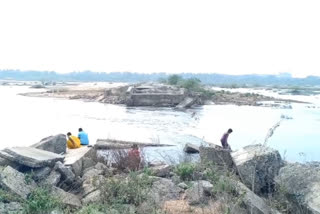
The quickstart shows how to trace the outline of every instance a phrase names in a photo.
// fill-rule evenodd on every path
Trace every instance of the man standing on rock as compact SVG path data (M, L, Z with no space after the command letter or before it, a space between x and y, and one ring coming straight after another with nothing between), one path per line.
M229 144L228 143L228 139L229 135L234 131L230 128L226 133L224 133L220 141L221 141L222 146L223 148L231 151L231 148Z
M78 136L79 140L80 138L81 145L86 146L90 145L89 144L88 134L85 132L84 132L82 128L79 128L78 131L79 131Z

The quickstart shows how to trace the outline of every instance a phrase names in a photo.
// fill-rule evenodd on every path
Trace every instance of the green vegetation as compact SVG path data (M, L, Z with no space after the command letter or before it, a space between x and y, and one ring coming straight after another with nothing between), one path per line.
M25 213L28 214L47 213L55 209L63 207L61 201L57 198L52 196L50 191L48 188L44 187L39 187L35 189L31 192L31 193L27 199L24 204L25 209Z
M147 199L147 194L146 194L151 186L153 181L145 174L139 175L135 172L131 172L126 179L109 178L105 181L102 187L102 194L103 202L112 206L116 206L120 204L131 204L136 206L140 204Z
M0 188L0 202L8 203L11 202L22 202L22 200L17 196L12 193L6 191Z
M176 87L184 88L191 92L194 92L199 94L205 98L211 98L215 93L211 90L207 89L202 85L201 81L197 78L191 78L185 79L178 75L171 75L166 79L162 79L161 82L164 83L171 85L178 86Z
M175 173L179 176L181 180L185 181L189 181L193 179L193 176L196 169L196 165L192 163L182 163L178 165L177 165L175 169Z

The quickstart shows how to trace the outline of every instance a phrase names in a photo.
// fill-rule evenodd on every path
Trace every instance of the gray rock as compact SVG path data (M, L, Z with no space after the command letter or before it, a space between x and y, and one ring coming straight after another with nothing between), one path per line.
M251 145L232 153L232 156L243 183L250 189L257 193L263 193L272 192L274 185L274 179L276 175L278 175L280 168L283 164L279 152L271 148L260 145Z
M92 159L87 157L83 157L82 160L82 169L83 171L87 169L88 168L94 167L96 164L96 162Z
M199 146L188 143L187 143L184 148L184 152L189 153L199 153L200 151L200 150Z
M151 169L153 175L159 177L165 177L169 176L170 170L171 170L171 166L167 165L158 165L160 166L155 166L150 168L150 171Z
M16 202L4 203L0 202L0 213L3 214L21 214L25 213L23 211L23 207L20 203Z
M92 169L88 171L82 176L82 180L86 180L91 178L96 177L100 175L103 175L104 171L102 170L100 170L93 168Z
M64 165L60 162L57 162L54 168L56 170L61 173L62 180L66 183L71 183L75 180L76 176L75 175L72 171L71 168Z
M180 188L185 190L189 188L189 187L186 183L182 182L183 183L179 183L178 186Z
M89 178L82 183L83 194L81 195L85 196L94 191L98 189L99 185L101 184L104 179L105 178L101 175L97 175L99 176Z
M82 203L83 205L87 205L92 203L96 203L100 201L101 201L101 191L99 190L95 190L97 191L92 192L87 195L82 199Z
M97 163L94 167L95 169L107 171L108 169L108 168L105 164L98 162L100 163Z
M82 159L80 159L78 160L71 165L72 171L74 172L75 176L81 176L82 174L83 168L83 164Z
M52 169L48 167L44 167L42 168L38 168L34 170L33 171L33 179L38 182L39 181L43 180L50 174L51 170Z
M213 186L210 182L200 180L202 181L196 181L191 184L193 184L191 188L186 191L186 197L189 205L196 205L203 204L207 204L209 199L208 196L210 196L212 192L213 188Z
M314 163L302 164L296 163L294 164L289 164L284 167L280 169L279 175L277 176L275 180L278 185L282 187L286 194L289 201L294 205L300 204L297 207L297 214L299 209L304 209L305 213L320 214L320 163Z
M0 186L7 190L18 195L23 198L26 199L28 195L31 191L37 187L36 183L32 180L28 182L26 182L25 175L16 170L9 166L7 166L0 174Z
M55 186L59 183L61 178L61 174L58 172L54 170L49 174L49 175L43 182L43 184L46 184L50 186Z
M151 189L149 193L150 198L154 203L159 205L165 201L170 200L178 200L180 196L180 192L181 194L183 191L183 190L175 185L171 180L163 178L159 178L158 180L154 182Z
M35 144L30 147L32 147L43 150L51 152L58 154L62 154L66 153L66 136L63 134L58 134L60 135L50 136L48 137L43 139L38 143Z
M30 147L13 147L11 148L7 148L0 152L0 156L2 157L18 163L29 167L36 168L48 166L52 166L58 161L63 161L64 157L61 155L46 151Z
M75 207L81 207L81 202L76 195L74 195L70 193L66 192L63 190L59 188L55 187L53 187L52 192L53 195L61 200L62 203L68 206Z
M229 150L226 150L219 146L212 146L210 147L200 147L200 154L201 162L203 163L207 163L222 167L226 169L232 169L234 165L233 160L232 158Z

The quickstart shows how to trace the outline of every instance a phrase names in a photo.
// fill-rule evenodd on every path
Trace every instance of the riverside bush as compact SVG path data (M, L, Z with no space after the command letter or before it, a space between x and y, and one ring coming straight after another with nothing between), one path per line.
M152 180L145 174L138 175L136 172L131 172L127 178L125 179L113 178L109 178L104 181L102 187L102 194L103 202L107 204L113 205L126 204L131 204L137 206L147 199L147 193L152 184Z
M175 169L175 173L179 176L181 180L186 181L192 180L193 178L194 173L196 169L196 165L192 163L182 163L178 165L177 165Z
M45 187L38 187L31 192L26 201L24 205L26 214L37 214L48 213L53 210L57 208L61 208L62 204L60 200L52 195L51 194L49 189Z

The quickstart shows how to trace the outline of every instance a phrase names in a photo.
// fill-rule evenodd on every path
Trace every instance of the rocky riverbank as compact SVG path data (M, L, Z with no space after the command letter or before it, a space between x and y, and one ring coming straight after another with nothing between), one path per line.
M140 84L116 86L110 88L98 87L69 86L49 88L46 91L26 93L20 94L25 96L40 97L50 97L66 99L77 99L86 101L97 102L112 104L125 104L129 106L154 106L159 107L163 106L174 107L185 100L187 98L192 98L191 104L205 105L206 104L215 104L220 105L225 104L261 106L261 102L272 101L285 104L292 103L302 103L299 101L274 98L252 93L244 93L213 90L209 88L204 90L200 93L196 93L173 86L161 84L148 83L146 84Z
M119 149L116 141L107 143L116 145L107 147L85 147L65 153L65 136L58 135L49 137L30 147L8 148L0 152L0 213L76 213L80 214L91 213L115 213L119 214L136 213L142 214L159 213L173 214L184 213L260 213L264 214L277 213L320 213L320 172L319 163L305 164L286 163L281 158L278 151L261 145L252 145L231 153L218 146L199 147L192 145L186 145L185 152L200 153L200 162L184 162L174 165L170 165L163 163L148 163L143 160L132 159L124 145L130 147L131 143L121 142ZM98 150L107 148L108 156L100 156ZM140 144L141 150L148 145Z

